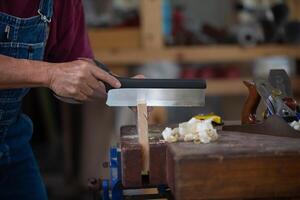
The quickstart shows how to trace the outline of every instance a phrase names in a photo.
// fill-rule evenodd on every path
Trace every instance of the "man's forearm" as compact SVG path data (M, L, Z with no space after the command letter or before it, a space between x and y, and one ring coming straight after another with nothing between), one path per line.
M118 79L98 67L92 62L90 60L82 59L69 62L59 63L50 63L39 61L34 61L23 59L17 59L1 55L0 56L0 89L5 89L29 87L47 87L59 96L71 98L82 101L93 99L106 96L106 91L103 82L109 83L112 87L119 88L121 84Z
M46 62L26 60L27 59L17 59L1 55L0 54L0 89L20 88L23 87L48 87L49 81L49 77L48 72L52 64Z

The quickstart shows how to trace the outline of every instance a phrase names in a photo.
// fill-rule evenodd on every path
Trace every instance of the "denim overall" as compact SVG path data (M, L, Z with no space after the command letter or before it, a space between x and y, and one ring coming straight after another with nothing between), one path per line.
M28 92L29 88L22 88L18 89L10 89L0 90L0 200L9 199L9 200L20 199L24 200L28 199L33 200L37 199L42 200L47 199L45 189L40 176L38 168L29 143L33 130L32 123L29 117L22 113L21 107L23 98ZM53 4L52 0L41 0L36 16L28 18L19 18L0 12L0 54L20 59L43 60L45 48L49 31L49 26L53 11Z

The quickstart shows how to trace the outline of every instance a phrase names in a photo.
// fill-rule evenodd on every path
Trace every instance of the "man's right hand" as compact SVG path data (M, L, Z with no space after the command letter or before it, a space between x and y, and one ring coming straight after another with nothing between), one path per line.
M85 101L100 98L106 97L106 91L103 82L105 82L115 88L120 88L121 84L117 79L98 67L93 63L86 60L78 60L70 62L54 64L56 65L52 67L48 70L49 78L49 88L55 92L58 96L72 98L79 101Z

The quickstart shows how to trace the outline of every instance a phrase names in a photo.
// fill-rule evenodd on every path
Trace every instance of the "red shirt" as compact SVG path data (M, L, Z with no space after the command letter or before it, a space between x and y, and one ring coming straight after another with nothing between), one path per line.
M51 62L60 62L71 61L76 59L80 57L93 58L93 54L89 42L85 25L83 8L81 0L54 0L54 10L52 20L50 24L50 29L49 36L46 47L45 52L45 60ZM30 17L37 15L38 7L39 9L40 0L0 0L0 11L11 15L23 18Z

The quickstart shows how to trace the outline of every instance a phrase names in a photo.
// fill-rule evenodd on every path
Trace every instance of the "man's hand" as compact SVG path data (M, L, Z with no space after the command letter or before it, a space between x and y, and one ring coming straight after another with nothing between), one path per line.
M105 88L103 81L115 88L120 88L121 84L117 79L87 60L75 60L77 61L56 64L56 66L49 69L49 88L53 90L58 96L72 98L79 101L85 101L103 97L106 97L106 93Z

